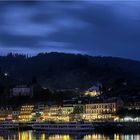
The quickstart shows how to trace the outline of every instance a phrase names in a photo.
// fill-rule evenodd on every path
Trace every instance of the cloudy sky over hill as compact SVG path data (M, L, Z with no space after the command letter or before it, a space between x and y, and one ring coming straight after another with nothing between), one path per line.
M29 2L25 1L21 2L15 1L0 2L0 50L1 54L5 54L9 52L29 53L33 55L39 52L48 51L68 52L73 53L80 53L92 55L99 55L116 56L140 60L140 2L136 1L135 2L129 1L107 1L90 1L85 0L81 1L31 1Z

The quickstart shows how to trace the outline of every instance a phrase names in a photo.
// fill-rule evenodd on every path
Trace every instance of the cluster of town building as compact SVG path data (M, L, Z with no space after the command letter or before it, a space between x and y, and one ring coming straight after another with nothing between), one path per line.
M54 105L50 106L42 104L34 105L24 105L18 108L6 107L7 108L1 107L0 110L0 119L1 121L5 120L24 121L62 121L67 122L76 120L78 121L83 120L87 121L91 121L99 119L112 119L115 117L113 113L115 113L117 109L117 104L115 103L101 103L87 104L83 104L77 103L79 104L66 104L59 106L61 105Z
M43 103L33 104L26 104L15 108L15 107L8 106L4 107L0 107L0 121L3 121L8 120L25 122L32 121L53 121L57 122L62 121L60 122L79 121L104 121L115 120L117 117L115 113L118 110L122 107L123 107L123 102L122 100L112 101L101 101L89 103L82 103L80 100L76 103L64 103L61 105L48 105ZM11 90L11 96L33 96L33 91L31 87L23 86L19 86L12 89ZM97 96L101 94L100 90L97 86L93 86L93 87L86 91L85 95L93 96ZM130 106L126 106L128 109L132 108L136 108L140 107L140 105L135 104L135 105Z

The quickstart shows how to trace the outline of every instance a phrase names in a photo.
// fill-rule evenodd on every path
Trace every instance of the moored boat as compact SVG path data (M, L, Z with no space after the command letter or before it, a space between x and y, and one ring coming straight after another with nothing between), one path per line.
M1 122L0 125L0 130L9 130L18 129L19 124L14 122L9 121L11 122Z
M77 122L61 123L57 123L47 122L45 123L36 123L32 125L32 128L35 130L39 130L54 131L59 132L59 131L63 132L61 131L66 132L70 132L75 131L73 132L82 131L80 132L85 131L93 131L94 129L94 127L92 123Z

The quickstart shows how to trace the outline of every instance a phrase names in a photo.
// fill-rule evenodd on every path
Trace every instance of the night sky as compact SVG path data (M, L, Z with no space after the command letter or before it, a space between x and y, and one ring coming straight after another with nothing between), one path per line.
M101 1L91 1L84 0L82 1L66 1L47 1L13 2L0 2L0 50L1 56L10 52L19 53L27 53L31 55L34 55L40 52L48 52L55 51L59 52L76 53L88 54L91 55L114 56L133 59L140 60L140 1L134 1L136 2L128 1L107 1L109 2Z

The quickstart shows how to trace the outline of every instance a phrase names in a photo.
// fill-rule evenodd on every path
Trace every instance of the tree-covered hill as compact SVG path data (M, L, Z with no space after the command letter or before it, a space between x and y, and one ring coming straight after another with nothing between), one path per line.
M36 77L37 81L43 85L44 86L53 89L71 89L76 88L85 89L91 86L95 82L99 81L106 85L109 85L120 80L129 82L133 84L140 84L140 62L131 60L118 58L108 57L95 57L84 55L76 54L78 55L72 54L58 53L52 52L54 53L41 53L36 56L28 57L24 55L14 54L9 54L6 56L0 56L0 66L2 70L2 72L6 72L10 75L9 76L20 81L30 82L33 77Z

